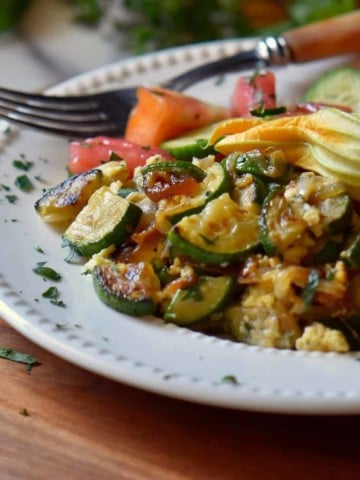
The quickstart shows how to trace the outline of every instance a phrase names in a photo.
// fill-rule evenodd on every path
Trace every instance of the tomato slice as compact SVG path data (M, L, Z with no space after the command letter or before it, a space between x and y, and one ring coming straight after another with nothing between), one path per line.
M231 110L233 116L248 116L252 110L259 108L267 109L276 108L276 102L275 77L271 71L265 71L267 72L257 73L251 76L243 76L238 79L231 101Z
M149 157L159 154L165 159L169 159L173 158L163 149L151 147L145 147L121 138L99 136L81 141L73 141L70 145L70 154L69 169L71 173L80 173L96 167L101 164L108 161L112 153L115 154L126 162L130 174L132 174L135 168L139 166L143 166Z

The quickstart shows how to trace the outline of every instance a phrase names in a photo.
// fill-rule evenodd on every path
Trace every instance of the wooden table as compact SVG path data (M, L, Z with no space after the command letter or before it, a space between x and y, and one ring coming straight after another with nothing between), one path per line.
M359 467L360 462L359 443L360 416L306 417L241 412L197 405L155 395L119 384L87 372L60 359L33 344L0 320L0 344L36 356L42 363L28 372L24 365L0 359L0 436L0 480L42 479L97 480L119 479L140 480L225 480L229 479L246 480L354 480L360 478Z

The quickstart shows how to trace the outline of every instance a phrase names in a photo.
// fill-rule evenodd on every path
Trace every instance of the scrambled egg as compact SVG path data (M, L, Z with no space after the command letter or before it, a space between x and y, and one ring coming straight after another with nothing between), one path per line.
M344 353L349 351L350 347L343 333L338 330L329 328L320 323L316 322L315 323L305 328L304 332L301 337L297 339L295 345L298 350L332 352Z

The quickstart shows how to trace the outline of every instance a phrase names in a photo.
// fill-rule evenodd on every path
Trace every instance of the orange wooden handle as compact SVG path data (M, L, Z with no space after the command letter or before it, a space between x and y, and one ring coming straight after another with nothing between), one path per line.
M360 11L359 9L349 13L328 19L320 22L312 23L308 25L288 31L282 34L290 47L293 62L303 62L315 60L331 56L357 52L360 52Z

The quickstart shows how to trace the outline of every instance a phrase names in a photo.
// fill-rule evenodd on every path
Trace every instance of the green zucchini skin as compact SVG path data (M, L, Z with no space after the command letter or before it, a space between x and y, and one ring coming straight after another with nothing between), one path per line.
M203 170L190 162L178 160L168 161L155 162L147 165L141 169L141 174L144 176L152 173L161 172L173 173L173 174L189 176L193 178L198 182L200 182L205 179L206 174Z
M358 232L352 235L351 234L348 244L346 248L341 252L340 257L348 266L352 268L356 268L360 267L360 232Z
M274 207L274 203L279 201L277 197L282 196L283 192L283 188L279 186L274 186L270 191L264 201L259 220L259 228L261 242L263 247L266 254L272 256L278 254L278 247L276 241L272 236L273 229L269 222L269 217L268 219L269 212L272 212ZM280 213L280 209L276 208L275 212Z
M82 256L89 257L108 247L113 244L118 245L122 243L134 230L140 219L142 212L140 208L134 204L132 204L125 199L111 192L108 187L102 187L93 194L88 203L80 212L76 218L63 235L63 247L69 247Z
M156 307L155 303L151 297L144 292L139 292L140 287L134 279L128 280L124 274L123 276L114 263L111 264L95 266L92 273L93 283L95 291L101 301L113 309L126 314L138 317L138 316L151 315L155 313Z
M195 214L201 212L205 205L224 193L229 192L231 188L231 182L229 174L221 163L214 163L209 169L207 175L208 179L205 178L202 183L205 187L198 197L193 200L188 198L183 208L175 214L171 215L169 219L172 225L174 225L178 222L185 216Z
M248 173L262 179L263 181L272 182L283 184L289 181L292 170L291 165L287 163L284 157L278 153L277 155L266 155L258 150L253 150L241 154L235 153L231 154L228 160L229 163L234 162L235 169L238 174L243 174Z
M164 315L164 319L178 325L185 326L195 324L209 317L213 314L223 309L229 302L235 286L235 281L232 277L222 276L217 277L205 276L201 276L196 284L191 287L177 290Z
M240 261L259 248L260 244L258 222L258 216L241 208L225 193L207 204L203 210L198 214L185 217L172 228L168 234L168 240L186 255L203 263L218 264Z

